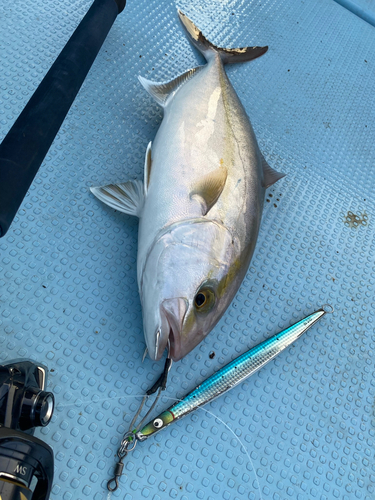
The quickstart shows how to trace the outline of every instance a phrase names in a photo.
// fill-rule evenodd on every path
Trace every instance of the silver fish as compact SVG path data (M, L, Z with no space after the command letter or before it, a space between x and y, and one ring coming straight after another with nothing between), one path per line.
M247 271L256 244L264 200L265 189L283 176L268 165L261 154L249 119L224 70L224 64L251 60L264 54L268 47L249 47L237 49L225 49L214 46L191 21L179 10L179 17L191 42L205 57L208 64L191 69L169 82L157 83L139 77L141 84L164 109L164 117L153 143L147 147L143 183L137 180L90 189L100 200L119 211L140 217L137 268L138 285L142 304L144 332L149 355L152 359L159 360L168 344L172 360L179 360L201 342L217 323L234 297Z

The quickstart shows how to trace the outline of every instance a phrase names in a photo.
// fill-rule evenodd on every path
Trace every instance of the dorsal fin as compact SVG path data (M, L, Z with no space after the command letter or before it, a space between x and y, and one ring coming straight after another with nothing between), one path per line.
M156 101L159 104L163 107L167 104L168 98L173 96L179 88L196 74L203 66L198 66L198 67L191 69L180 75L168 82L154 82L147 79L141 76L138 76L139 81L145 89Z
M144 189L142 181L138 180L134 180L119 184L112 184L100 187L93 187L89 189L98 199L114 209L129 215L140 217L144 203Z
M268 164L261 152L262 165L263 169L263 182L262 184L264 188L268 188L286 175L275 170Z
M217 169L207 174L198 181L190 193L190 198L197 199L202 205L202 215L206 215L218 200L224 188L227 177L227 169L220 167Z
M150 141L147 147L145 158L144 173L144 184L145 196L147 193L150 181L151 170L152 166L152 159L151 154L152 142Z

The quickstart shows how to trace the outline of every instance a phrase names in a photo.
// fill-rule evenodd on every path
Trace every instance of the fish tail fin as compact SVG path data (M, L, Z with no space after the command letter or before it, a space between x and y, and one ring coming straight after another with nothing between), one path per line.
M203 54L207 61L218 54L224 64L243 62L252 60L262 55L267 52L269 46L259 47L229 48L231 49L217 47L208 40L194 23L184 14L178 9L178 15L191 43Z

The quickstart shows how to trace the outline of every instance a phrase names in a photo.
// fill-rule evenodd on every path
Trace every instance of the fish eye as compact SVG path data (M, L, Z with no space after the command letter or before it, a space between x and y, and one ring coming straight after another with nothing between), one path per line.
M194 305L197 312L202 313L206 313L210 311L214 305L216 300L215 294L212 288L205 284L198 290L194 298Z
M200 292L195 296L195 306L196 304L197 308L201 308L206 302L207 298L205 294L206 293Z

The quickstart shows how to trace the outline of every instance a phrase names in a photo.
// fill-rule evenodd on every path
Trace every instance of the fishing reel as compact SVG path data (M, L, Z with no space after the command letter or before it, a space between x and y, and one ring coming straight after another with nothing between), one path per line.
M53 451L46 443L33 436L36 427L43 427L49 424L52 417L54 408L54 397L52 393L45 391L47 374L47 368L31 361L22 360L10 362L6 365L0 365L0 500L48 500L52 486L54 467Z

